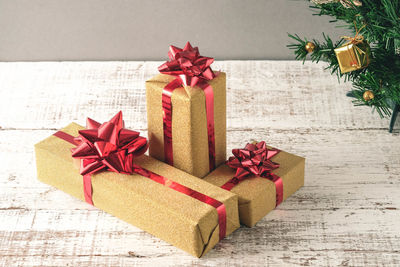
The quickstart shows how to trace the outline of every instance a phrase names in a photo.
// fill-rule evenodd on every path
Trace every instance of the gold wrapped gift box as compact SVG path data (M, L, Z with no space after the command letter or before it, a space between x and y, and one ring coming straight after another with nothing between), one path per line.
M369 62L370 47L366 41L364 41L357 43L352 43L346 44L340 47L335 49L335 53L340 67L341 73L345 73L364 68L368 66Z
M209 205L138 174L128 175L105 171L92 176L93 200L95 206L123 220L144 230L197 257L201 257L219 242L219 233L218 214L216 209ZM83 180L69 149L75 146L55 136L51 136L35 145L38 179L43 182L53 186L81 200L85 200L83 192ZM148 156L140 156L133 162L144 168L217 200L224 203L227 215L226 234L230 234L239 227L237 196L232 193L215 186ZM73 123L61 130L73 136L78 136L78 131L85 128Z
M203 90L198 87L185 86L174 90L172 94L172 118L173 162L175 167L193 175L197 177L203 177L210 172L209 165L208 137L207 128L205 97ZM162 98L163 88L175 77L163 74L159 74L147 81L146 82L147 112L148 119L149 155L164 162L164 146L163 123ZM212 87L214 94L214 113L216 166L222 164L226 159L226 75L222 72L216 72L217 76L208 82Z
M275 208L276 202L276 196L275 183L265 178L257 177L250 175L249 178L241 182L231 189L231 192L237 194L239 198L239 212L240 222L245 225L251 227L255 225L258 221ZM280 164L279 168L272 172L281 177L283 184L283 200L285 200L291 195L304 185L304 179L305 159L301 157L282 151L271 159L272 161ZM202 179L220 187L230 180L235 176L236 170L224 164Z

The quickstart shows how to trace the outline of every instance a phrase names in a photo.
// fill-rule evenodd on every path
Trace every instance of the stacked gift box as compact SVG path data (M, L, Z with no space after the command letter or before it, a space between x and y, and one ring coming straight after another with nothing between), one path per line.
M226 153L226 74L211 70L212 58L200 56L198 48L187 43L183 49L171 46L168 54L170 59L159 67L160 73L146 82L148 126L148 140L135 131L125 128L121 111L108 122L102 123L87 118L86 128L73 123L35 145L38 179L103 210L146 231L195 256L200 257L209 251L222 239L236 230L242 224L251 227L303 185L305 159L269 146L263 141L244 144L242 148L232 150L232 154L227 160ZM148 150L150 157L143 154Z

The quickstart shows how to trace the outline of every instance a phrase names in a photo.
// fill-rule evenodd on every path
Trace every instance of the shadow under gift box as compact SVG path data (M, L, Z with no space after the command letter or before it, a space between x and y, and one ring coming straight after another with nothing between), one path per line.
M274 183L266 178L258 177L252 175L232 188L230 192L237 194L239 203L239 214L240 222L247 226L252 227L267 214L275 208L276 202L276 191ZM280 164L279 168L271 172L282 178L283 184L283 200L285 200L291 195L304 185L304 180L305 158L300 157L283 151L281 151L270 160ZM220 187L230 180L235 176L236 170L224 164L202 179Z
M197 257L201 257L219 242L219 233L218 214L216 209L209 205L138 174L127 175L108 171L103 171L92 176L93 200L95 206L131 224L136 226L161 239ZM83 184L83 179L71 155L70 149L75 146L55 136L51 136L35 145L36 158L38 179L84 201ZM134 159L134 163L144 168L222 202L225 206L227 215L226 234L230 234L239 227L237 204L237 198L234 194L210 184L153 158L144 155ZM78 131L85 128L73 123L61 130L73 136L78 136Z
M172 94L172 130L173 162L173 166L197 177L203 177L210 172L209 163L208 135L207 130L205 95L202 89L196 86L194 87L187 86L175 89ZM173 76L162 74L158 74L146 82L147 113L148 121L149 155L164 162L164 143L162 98L163 88L175 78ZM217 77L207 82L212 86L214 95L214 114L215 136L215 167L226 161L226 74L222 72L215 72Z

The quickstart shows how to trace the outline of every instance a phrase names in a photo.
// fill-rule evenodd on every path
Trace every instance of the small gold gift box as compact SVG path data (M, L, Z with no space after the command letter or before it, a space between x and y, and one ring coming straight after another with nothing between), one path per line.
M357 42L359 41L353 41L346 44L334 50L339 64L340 68L342 74L367 67L369 63L370 47L366 41Z

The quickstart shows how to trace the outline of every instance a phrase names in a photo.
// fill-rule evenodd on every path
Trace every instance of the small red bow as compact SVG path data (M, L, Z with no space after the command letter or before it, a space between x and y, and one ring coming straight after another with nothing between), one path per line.
M193 48L188 41L183 49L176 47L171 45L168 54L170 61L166 62L160 66L158 68L161 73L176 76L180 76L185 84L193 87L201 80L212 80L215 76L210 66L214 62L213 58L201 56L199 52L198 47Z
M236 169L236 173L235 178L239 179L239 180L250 174L253 174L259 177L267 177L271 175L271 171L275 169L279 168L279 164L271 161L270 159L281 151L274 149L268 149L265 142L261 140L261 142L254 144L247 144L244 149L233 149L232 152L234 156L230 157L227 163L229 167Z
M86 129L79 131L79 136L74 139L79 145L72 149L72 157L81 159L80 175L93 174L104 169L115 172L127 174L132 174L134 169L133 162L133 158L141 155L145 153L148 147L147 139L143 137L139 136L139 132L134 131L123 128L124 124L121 111L108 122L101 124L87 117L87 124Z

